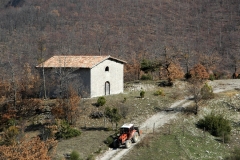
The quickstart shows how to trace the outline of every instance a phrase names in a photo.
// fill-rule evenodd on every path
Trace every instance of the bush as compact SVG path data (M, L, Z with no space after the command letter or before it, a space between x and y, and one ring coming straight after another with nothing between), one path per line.
M143 80L152 80L152 76L149 74L143 74L140 79Z
M90 115L91 118L94 119L98 119L103 117L105 115L100 111L95 111L97 112L92 112Z
M60 131L55 134L55 135L57 139L62 139L60 138L66 139L78 136L82 133L80 131L71 127L70 126L66 121L62 121L61 126L61 127Z
M154 93L155 96L159 96L160 95L164 96L165 95L163 91L163 90L160 89L155 92Z
M215 78L214 74L210 74L209 76L209 80L214 81L215 79Z
M122 102L125 103L127 99L125 96Z
M145 94L145 91L141 91L140 93L140 97L143 98L144 98Z
M210 114L205 116L204 119L199 120L197 124L198 127L202 129L204 129L209 132L214 136L218 136L219 137L223 135L228 136L230 134L231 130L230 122L223 117L223 115L216 115L212 113Z
M106 102L106 101L105 97L102 96L98 98L97 102L97 106L103 106Z
M106 106L105 111L104 113L106 118L112 123L112 127L113 127L113 123L117 124L116 125L116 129L118 125L118 123L121 119L122 118L117 108L113 108L107 107Z
M70 160L81 160L80 155L77 151L72 151L70 155Z
M110 147L111 147L114 141L114 140L113 136L111 136L107 137L107 139L103 142Z
M214 95L212 87L210 86L206 83L205 84L201 89L202 100L203 99L210 99L214 98Z
M10 145L14 144L17 140L17 136L19 133L19 131L17 127L15 126L10 126L9 128L4 131L3 138L3 144L8 145Z

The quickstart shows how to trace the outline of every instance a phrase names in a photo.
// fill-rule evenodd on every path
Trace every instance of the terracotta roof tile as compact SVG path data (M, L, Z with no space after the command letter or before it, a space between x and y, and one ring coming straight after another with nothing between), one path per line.
M42 67L42 65L46 68L56 68L60 67L73 68L92 68L101 62L107 59L113 59L118 61L122 63L126 63L127 62L108 56L54 56L44 62L36 66L38 69L38 67Z

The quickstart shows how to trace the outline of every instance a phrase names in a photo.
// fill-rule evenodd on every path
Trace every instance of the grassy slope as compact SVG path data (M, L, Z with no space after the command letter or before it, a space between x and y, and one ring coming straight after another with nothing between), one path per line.
M154 88L146 90L145 97L144 99L139 98L140 91L127 91L123 94L113 95L105 97L107 101L105 105L100 107L94 106L98 98L86 99L83 100L81 106L82 111L77 123L77 128L82 128L87 127L88 130L82 129L82 135L68 140L59 141L55 158L56 159L62 158L64 153L70 153L74 150L78 151L81 155L82 158L86 159L92 155L96 155L98 150L106 150L108 147L102 142L110 135L114 133L112 131L108 132L103 131L104 123L104 119L91 119L89 116L92 111L99 111L104 112L105 106L113 107L117 107L120 111L122 107L128 107L128 113L125 119L124 117L119 123L120 127L123 123L131 122L138 125L150 116L162 109L167 107L171 104L174 99L173 98L172 92L175 88L162 88L164 90L165 96L154 96L153 93L157 90L161 88L157 86L154 82L147 82L147 85L143 84L144 82L139 84L142 85L144 91L144 86L154 86ZM112 128L112 126L110 122L106 121L106 127ZM124 97L126 98L126 102L123 103Z
M163 132L154 134L155 135L148 136L149 140L144 140L130 153L124 158L129 159L129 158L134 159L170 159L216 159L216 157L223 157L229 154L229 151L225 151L225 146L219 142L215 140L215 138L206 133L205 136L201 130L197 129L191 124L187 124L188 128L183 131L182 126L177 125L173 123L171 126L171 131L169 135L167 130L164 134ZM143 144L148 143L150 144ZM169 126L164 126L167 127Z
M222 103L233 99L232 97L240 91L230 91L228 92L219 94L212 100L202 103L202 107L199 116L182 114L179 119L170 123L170 134L168 134L169 130L169 125L166 125L153 135L152 134L143 139L125 158L128 159L202 159L214 159L228 156L236 144L240 142L240 135L235 133L236 128L234 126L231 138L230 144L223 144L207 133L204 134L202 130L196 128L195 124L199 118L202 118L204 114L210 113L212 111L219 113L223 113L233 122L237 123L238 113L234 112L227 107ZM86 125L89 130L82 130L82 135L78 137L67 140L63 140L59 142L57 150L56 159L62 158L64 153L69 153L74 150L78 151L81 155L82 158L86 159L92 156L96 156L99 152L109 148L102 142L110 135L114 133L112 131L108 132L102 131L103 124L103 119L93 119L89 118L89 114L93 111L103 111L106 106L115 107L119 109L123 106L128 107L128 113L127 117L119 122L119 126L127 122L132 122L136 124L140 124L151 115L167 107L176 100L177 96L180 100L184 94L181 94L182 90L177 87L169 88L160 88L164 90L165 96L154 96L153 93L161 87L156 87L155 83L150 83L156 88L148 89L143 88L146 92L144 99L139 98L140 91L127 91L123 94L107 96L107 103L102 107L97 108L93 105L97 100L97 98L89 99L84 100L81 106L83 110L77 126L81 128ZM107 122L105 127L111 127L111 123ZM128 99L124 103L122 102L124 98ZM185 126L184 133L183 130L183 126Z
M113 131L106 132L104 131L100 131L94 130L96 131L83 131L81 135L82 136L75 137L68 140L65 140L59 141L57 148L57 153L55 157L55 159L61 159L63 158L63 154L70 153L75 150L76 151L80 153L81 158L86 159L92 157L90 156L94 157L97 154L102 150L106 150L107 148L107 146L102 142L111 134L113 134Z
M144 139L132 150L123 159L136 159L140 160L149 159L205 159L220 159L228 157L235 147L239 147L240 139L240 135L235 131L239 130L239 125L233 125L239 123L239 113L229 109L226 105L223 105L223 102L227 102L237 100L240 98L231 96L234 95L239 94L239 91L230 91L228 92L219 94L215 99L207 102L203 105L200 113L198 116L190 115L183 115L177 120L172 122L170 126L170 135L169 132L169 125L162 127L159 132L153 135L150 135ZM233 126L231 135L231 139L228 144L224 144L219 141L220 138L213 137L208 133L196 128L195 124L199 118L208 113L213 112L217 113L222 114L226 117L232 122Z

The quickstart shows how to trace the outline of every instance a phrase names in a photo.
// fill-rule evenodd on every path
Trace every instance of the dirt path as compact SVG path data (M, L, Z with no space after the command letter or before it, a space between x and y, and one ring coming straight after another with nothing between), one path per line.
M159 128L161 127L165 124L174 119L177 118L177 114L179 114L179 112L159 112L148 119L140 125L140 129L144 131L141 137L142 138L144 138L148 133L153 132L153 124L157 130ZM220 80L210 81L209 84L213 87L213 91L216 93L225 91L230 90L237 89L235 88L240 88L240 80L234 80L230 79L232 80ZM98 156L96 159L97 160L118 160L122 158L125 155L133 148L135 144L130 147L131 148L125 149L110 149L103 154ZM179 100L172 104L170 108L178 108L185 107L191 104L193 102L187 99Z
M217 93L230 90L239 89L240 89L240 79L230 79L226 80L217 80L208 82L208 84L212 86L213 88L214 93Z
M175 118L178 113L174 112L159 112L148 119L143 123L140 125L140 129L143 130L143 134L142 134L141 138L144 138L148 133L153 132L153 128L155 125L155 129L157 129L159 128L170 121L171 120ZM123 148L115 149L111 149L105 152L104 154L97 157L96 160L118 160L130 151L136 144L134 144L129 148L127 149ZM170 108L180 107L184 107L189 105L189 104L193 102L186 99L182 100L180 100L172 104Z

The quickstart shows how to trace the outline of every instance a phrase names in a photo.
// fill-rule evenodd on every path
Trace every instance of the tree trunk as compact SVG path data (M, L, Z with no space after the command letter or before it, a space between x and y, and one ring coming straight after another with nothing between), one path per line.
M44 95L44 99L48 98L47 97L46 92L46 83L45 76L45 72L43 64L42 65L42 69L43 83Z

